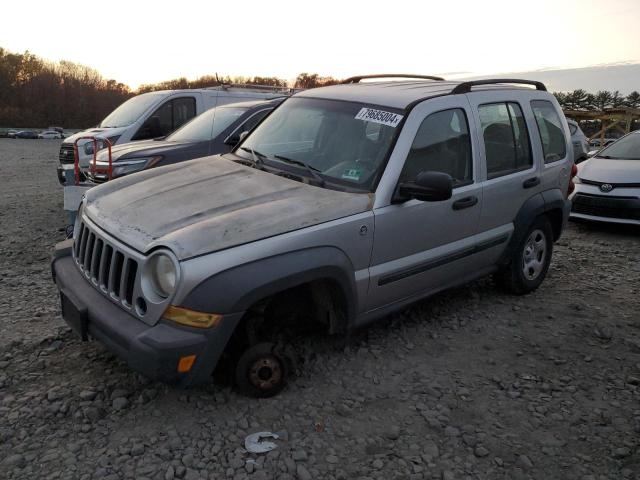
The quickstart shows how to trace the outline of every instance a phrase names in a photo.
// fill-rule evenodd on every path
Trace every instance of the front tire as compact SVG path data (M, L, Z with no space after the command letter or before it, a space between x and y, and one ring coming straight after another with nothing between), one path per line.
M550 265L553 248L553 232L547 217L538 217L529 228L527 232L515 248L509 263L506 267L497 273L495 277L498 284L510 293L522 295L532 292L538 288L546 276Z

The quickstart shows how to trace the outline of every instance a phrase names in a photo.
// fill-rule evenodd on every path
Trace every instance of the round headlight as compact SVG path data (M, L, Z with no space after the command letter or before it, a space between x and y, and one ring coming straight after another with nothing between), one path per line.
M174 262L171 257L163 253L160 253L151 257L148 271L149 275L149 279L152 286L157 295L161 297L166 298L174 292L177 281L177 270Z

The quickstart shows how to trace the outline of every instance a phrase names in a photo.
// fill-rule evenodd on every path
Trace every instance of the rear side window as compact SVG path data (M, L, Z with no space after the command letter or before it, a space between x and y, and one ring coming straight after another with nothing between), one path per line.
M566 142L561 121L552 103L544 100L533 100L531 105L536 121L541 140L545 161L545 163L549 163L563 159L566 155Z
M523 114L519 104L512 102L480 105L478 109L485 148L485 152L487 167L487 178L494 178L529 169L533 164L529 138Z
M422 171L433 171L447 173L453 178L455 187L473 183L472 176L472 158L468 124L464 109L450 109L431 114L425 118L419 128L408 155L399 182L413 181Z

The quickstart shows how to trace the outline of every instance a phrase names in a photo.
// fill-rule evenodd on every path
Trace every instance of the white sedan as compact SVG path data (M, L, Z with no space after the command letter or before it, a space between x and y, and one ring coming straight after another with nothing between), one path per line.
M570 197L572 204L571 217L587 220L640 225L640 131L635 131L623 137L611 145L600 150L591 158L577 165L578 172L574 180L576 188Z
M44 131L38 134L38 138L41 139L61 139L63 138L62 134L56 131L51 130L49 131Z

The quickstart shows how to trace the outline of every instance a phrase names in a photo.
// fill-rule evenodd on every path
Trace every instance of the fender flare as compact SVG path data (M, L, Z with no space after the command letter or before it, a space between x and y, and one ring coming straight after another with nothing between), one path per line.
M243 312L260 300L293 287L315 280L326 279L334 280L340 286L346 302L348 324L354 319L356 314L357 296L353 265L345 253L338 248L325 246L295 251L269 257L243 264L215 274L201 282L186 297L180 305L193 310L223 314Z
M517 246L523 239L524 236L533 222L537 217L553 210L558 210L562 213L564 226L568 217L570 206L570 202L566 200L560 189L553 189L538 193L529 198L522 206L518 212L514 220L514 232L509 242L498 263L501 267L508 265Z

